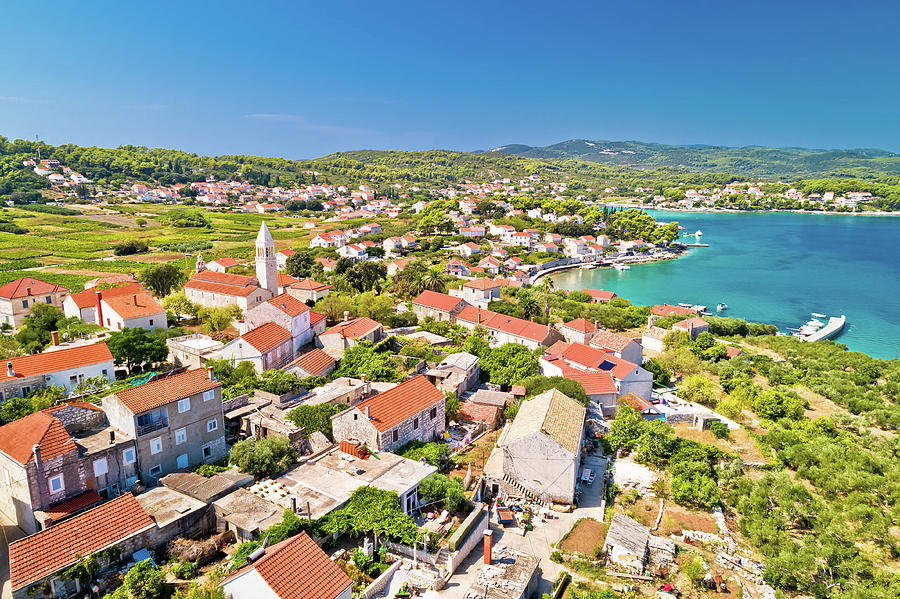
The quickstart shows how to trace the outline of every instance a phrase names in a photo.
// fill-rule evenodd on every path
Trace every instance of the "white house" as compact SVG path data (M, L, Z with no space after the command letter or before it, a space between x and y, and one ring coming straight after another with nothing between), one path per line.
M268 323L273 323L290 332L293 340L292 352L295 356L300 348L310 342L313 336L310 324L310 310L305 303L292 295L285 293L263 302L245 313L241 332L249 332Z
M106 344L102 342L94 344L78 346L25 356L9 358L0 370L0 400L5 400L11 397L24 397L33 391L52 385L64 387L67 393L71 393L78 385L88 378L99 377L111 382L114 380L114 360Z
M142 328L151 330L167 328L167 315L165 310L149 293L133 293L127 295L103 296L100 300L98 311L98 319L101 325L113 331L120 331L126 328Z
M221 351L221 358L231 361L235 364L244 361L251 362L258 373L275 368L281 368L294 359L293 339L290 331L274 323L267 323L244 334L225 345Z

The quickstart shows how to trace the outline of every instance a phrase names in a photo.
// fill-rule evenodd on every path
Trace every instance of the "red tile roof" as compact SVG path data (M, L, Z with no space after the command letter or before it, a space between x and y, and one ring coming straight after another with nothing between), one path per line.
M348 575L324 553L304 531L300 534L267 548L263 556L253 563L249 564L221 583L225 585L254 569L279 599L314 599L336 597L354 584Z
M147 383L118 392L114 394L132 413L137 414L165 405L186 397L211 389L221 387L221 382L210 380L206 369L194 369L172 376L156 378Z
M726 354L728 358L732 358L742 354L743 350L739 348L730 346L726 346Z
M701 318L695 316L678 322L672 325L674 329L676 327L683 330L688 331L701 328L708 329L709 326L707 322Z
M676 306L667 304L655 305L651 307L651 313L655 315L664 317L674 315L681 315L692 316L697 314L696 310L680 306Z
M28 277L14 280L0 287L0 298L12 299L28 297L31 295L38 295L61 292L69 292L69 289L61 286L45 282L38 279Z
M590 295L594 300L599 301L609 301L616 297L616 293L610 291L589 289L582 289L581 291Z
M426 290L421 293L413 300L413 304L418 304L429 308L448 312L452 311L465 302L459 298L452 297L446 294Z
M239 264L236 260L230 257L224 257L211 261L211 263L215 263L223 267L227 268L235 266Z
M10 380L62 371L105 362L113 363L113 358L105 342L100 342L94 344L72 347L43 353L11 358L1 362L11 363L14 372L13 377L8 376L8 368L0 368L0 383Z
M280 326L272 322L268 322L242 335L240 339L248 343L258 351L264 353L283 343L292 337L291 332Z
M309 310L308 306L304 303L290 295L286 293L284 293L266 301L289 316L294 317L299 315Z
M99 290L93 288L80 292L71 294L71 298L79 309L82 309L96 306L98 291L103 299L124 295L139 293L145 293L146 289L138 283L133 282L115 287Z
M256 278L248 276L217 272L208 270L205 270L193 275L191 282L200 280L220 284L240 287L257 286Z
M33 445L40 445L42 461L73 451L77 451L77 446L60 421L47 411L39 411L31 414L0 427L0 451L21 464L26 465L34 461Z
M439 390L423 375L419 375L385 392L376 395L354 406L365 414L367 407L370 411L370 421L380 431L385 431L439 402L444 400L444 394Z
M323 332L322 335L338 334L346 338L358 339L367 335L373 331L381 327L380 323L366 317L360 317L339 323Z
M492 279L484 277L469 281L464 284L464 287L479 290L487 290L501 287L501 285Z
M185 288L196 289L202 291L207 291L224 295L243 297L248 296L261 289L255 285L239 286L213 282L196 278L189 281L185 284Z
M310 313L310 325L311 327L318 323L326 318L325 314L318 313L311 310Z
M651 403L639 396L633 393L629 393L618 398L618 403L626 405L640 412L653 407Z
M44 511L52 522L58 520L102 501L102 499L96 491L91 490L76 496L68 500L52 506Z
M107 304L112 311L119 315L123 320L160 314L165 314L164 308L147 293L135 293L128 295L120 295L112 297L103 297L102 301Z
M303 354L285 367L295 366L314 376L319 375L336 362L334 358L320 349L316 348Z
M596 330L597 326L593 323L583 318L577 318L573 320L565 323L564 322L564 326L571 329L582 332L588 332Z
M11 543L9 550L11 587L15 591L75 564L78 555L87 556L94 552L104 549L144 531L155 527L154 521L141 507L133 495L127 493L115 499L55 525L48 529Z
M566 378L580 383L588 395L615 393L618 391L613 378L609 373L600 371L600 372L571 373L564 376Z
M332 286L318 282L312 279L303 279L291 284L290 287L296 289L315 291L324 291L332 288Z
M462 402L459 412L462 420L467 420L473 422L494 423L498 418L499 406L488 405L484 404L479 404L472 402Z
M630 345L633 340L628 336L601 329L596 332L590 341L590 345L614 352L620 352Z
M502 314L468 305L457 316L457 321L461 321L474 324L485 328L502 332L506 334L542 343L551 333L547 325L543 325L530 321Z

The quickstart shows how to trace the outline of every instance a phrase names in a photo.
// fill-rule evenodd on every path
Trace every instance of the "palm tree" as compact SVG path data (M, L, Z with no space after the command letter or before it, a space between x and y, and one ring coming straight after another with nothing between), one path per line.
M432 268L428 270L428 272L424 273L421 279L421 283L423 284L425 289L441 292L444 290L444 286L443 273L438 269Z
M524 317L528 318L540 315L540 304L531 296L529 295L521 299L520 299L518 303Z
M538 287L538 289L542 295L544 300L544 313L545 317L549 317L549 297L554 290L554 285L551 279L544 277Z

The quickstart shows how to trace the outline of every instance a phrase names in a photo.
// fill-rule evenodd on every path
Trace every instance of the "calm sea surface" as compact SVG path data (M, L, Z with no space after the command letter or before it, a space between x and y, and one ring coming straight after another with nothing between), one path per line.
M836 340L856 350L881 358L896 358L900 348L900 217L877 217L780 213L684 213L648 211L663 222L678 221L688 233L702 230L701 242L711 245L707 248L691 248L686 255L671 261L632 266L630 271L619 272L611 268L565 271L552 277L557 288L574 289L590 288L611 290L637 304L690 302L708 306L714 313L716 304L724 301L729 307L722 315L775 324L781 329L798 326L815 312L830 315L846 314L848 325Z

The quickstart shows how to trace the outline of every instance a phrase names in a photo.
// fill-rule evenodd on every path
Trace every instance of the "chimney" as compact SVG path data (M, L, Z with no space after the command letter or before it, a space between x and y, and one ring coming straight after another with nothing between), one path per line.
M109 444L114 446L115 442L115 433L112 429L109 432Z
M365 374L360 375L361 384L365 385L367 380Z
M214 369L211 367L207 367L207 371L209 380L211 381L215 381L216 379L214 372Z
M51 333L52 345L59 345L59 336L58 331L52 331Z
M138 298L137 294L134 294L133 297L133 303L136 307L138 304Z
M344 322L348 322L349 320L350 315L349 311L344 311Z
M35 462L40 468L42 465L41 448L39 444L35 444L33 447L33 453Z
M365 409L365 414L367 419L371 419L371 416L370 407L368 404Z
M11 361L7 361L7 377L11 378L15 376L15 372Z
M483 563L486 565L491 565L492 561L492 532L489 528L483 532L484 538L484 552Z
M292 512L296 513L297 511L297 501L296 496L291 495L291 508Z
M103 326L103 319L101 303L102 297L102 293L99 289L96 292L96 301L97 323L98 325Z
M26 294L27 296L31 296L32 294L32 287L28 286L27 288L26 286Z

